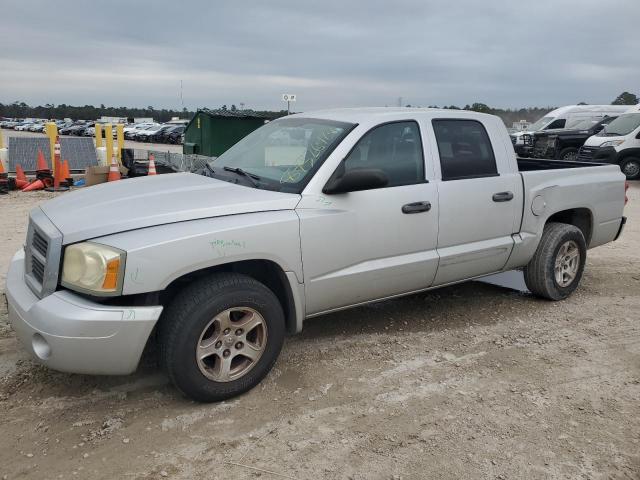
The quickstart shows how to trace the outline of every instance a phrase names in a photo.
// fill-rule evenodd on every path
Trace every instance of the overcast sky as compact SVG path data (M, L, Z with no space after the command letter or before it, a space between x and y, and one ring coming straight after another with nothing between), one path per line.
M640 0L380 0L264 1L151 0L3 0L0 10L0 102L24 101L30 104L58 103L180 108L180 80L183 84L184 106L191 108L245 103L246 108L282 109L281 93L298 94L297 111L329 107L397 105L398 100L415 105L461 105L477 101L498 107L546 106L578 103L609 103L624 90L640 94Z

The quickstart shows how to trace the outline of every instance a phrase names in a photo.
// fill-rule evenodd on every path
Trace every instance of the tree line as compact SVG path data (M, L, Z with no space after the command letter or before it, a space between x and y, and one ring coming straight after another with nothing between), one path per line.
M31 106L20 100L7 104L0 103L0 117L17 118L30 118L59 119L70 118L74 120L96 120L103 116L132 118L151 117L155 120L161 122L169 121L173 117L178 117L182 119L191 119L196 112L185 108L181 110L167 109L158 109L151 106L144 108L118 107L106 106L102 104L98 106L91 105L77 106L62 104L56 105L48 103L44 105ZM236 105L223 105L217 109L223 110L239 111ZM272 116L286 115L285 109ZM256 113L266 113L273 114L274 112L261 111Z
M515 109L505 109L493 108L483 103L475 103L461 107L453 105L440 107L446 109L450 109L467 110L491 114L499 116L509 128L515 122L522 120L533 122L537 120L553 109L558 108L553 106ZM636 95L625 91L616 97L611 103L611 105L629 105L631 106L640 104L640 98ZM433 108L441 108L436 105L429 105ZM581 102L577 105L588 105L584 102Z
M144 108L118 107L108 107L103 104L99 106L90 105L76 106L62 104L56 105L50 104L31 106L19 100L9 104L0 103L0 116L12 118L35 118L60 119L65 118L89 120L96 120L103 116L132 118L151 117L160 122L165 122L174 117L185 119L191 119L196 112L185 108L181 110L167 109L157 109L152 106ZM498 115L508 127L521 120L534 121L556 107L551 106L514 109L506 109L494 108L482 103L477 102L463 107L452 105L440 107L446 109L468 110ZM637 105L640 100L637 95L627 92L623 92L610 103L614 105ZM263 114L270 114L275 117L285 115L287 110L281 110L277 112L265 111L256 112ZM236 105L223 105L218 109L222 110L239 111ZM436 104L429 107L439 108Z

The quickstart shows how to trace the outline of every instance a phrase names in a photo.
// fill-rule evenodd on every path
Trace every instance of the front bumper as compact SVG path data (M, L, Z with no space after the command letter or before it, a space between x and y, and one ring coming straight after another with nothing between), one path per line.
M604 147L584 146L580 148L577 159L578 161L589 162L603 163L618 164L618 153L614 147Z
M8 302L9 321L21 342L37 361L50 368L64 372L90 374L121 375L132 373L136 369L148 338L162 311L162 306L135 307L108 306L90 301L69 291L59 291L40 299L30 290L24 280L24 250L15 254L11 262L6 281L6 294Z
M615 242L622 234L626 224L627 218L624 216L623 216L617 233L614 239Z

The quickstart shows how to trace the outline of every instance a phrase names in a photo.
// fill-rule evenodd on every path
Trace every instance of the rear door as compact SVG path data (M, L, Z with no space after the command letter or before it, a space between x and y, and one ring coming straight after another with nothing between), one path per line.
M490 116L486 120L441 118L432 120L435 148L434 157L439 158L440 177L438 184L439 218L437 247L440 261L434 284L439 285L499 271L505 266L513 246L512 234L518 231L522 205L522 187L520 175L515 169L515 157L506 150L499 133L498 126Z

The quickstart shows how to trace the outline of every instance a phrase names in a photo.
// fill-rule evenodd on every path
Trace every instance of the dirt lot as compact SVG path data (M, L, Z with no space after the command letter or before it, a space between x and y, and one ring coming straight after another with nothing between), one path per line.
M258 388L233 401L210 405L194 404L177 394L149 356L135 376L107 378L62 374L43 369L27 358L7 324L4 301L0 310L0 478L187 479L293 478L298 479L459 479L640 478L640 183L630 189L629 224L621 240L590 252L582 287L568 300L558 303L542 301L525 294L474 282L327 316L307 322L304 333L288 339L275 369ZM23 243L28 209L49 198L47 193L15 194L1 198L0 272L5 272L11 255Z

